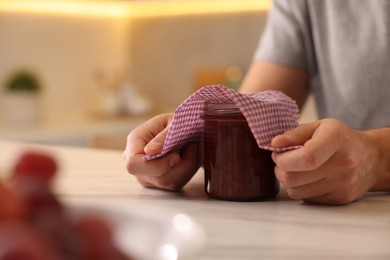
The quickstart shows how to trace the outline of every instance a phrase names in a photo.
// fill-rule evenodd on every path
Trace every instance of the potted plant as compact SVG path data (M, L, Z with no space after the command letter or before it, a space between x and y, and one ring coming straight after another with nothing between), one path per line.
M3 114L6 124L22 126L32 125L38 123L40 119L40 101L41 83L33 72L26 70L19 70L11 75L5 83L5 90L3 94Z

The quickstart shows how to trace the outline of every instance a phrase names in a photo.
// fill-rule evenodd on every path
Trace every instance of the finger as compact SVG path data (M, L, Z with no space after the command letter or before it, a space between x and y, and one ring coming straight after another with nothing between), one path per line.
M296 187L286 188L287 193L292 199L299 200L308 200L324 196L333 192L334 190L329 185L331 184L326 179L322 179L322 180L312 183Z
M166 128L170 120L171 114L164 114L155 117L149 120L143 124L137 127L132 131L130 133L127 138L127 143L125 151L125 156L129 157L136 155L145 154L145 148L147 144L161 132Z
M144 154L141 154L133 156L127 157L126 163L126 167L128 172L133 175L139 176L143 175L150 176L160 176L164 174L169 171L172 167L176 166L181 160L180 156L177 152L173 151L159 158L147 161L144 160Z
M142 125L142 131L146 131L145 130L153 137L157 135L158 134L169 125L172 119L173 115L172 113L165 113L167 114L162 114L154 117L146 122Z
M199 168L201 159L199 156L197 144L194 143L189 145L184 149L182 157L181 163L176 165L168 175L167 173L167 184L170 184L171 188L174 190L180 189L183 186L188 182Z
M338 193L330 193L317 197L303 200L306 201L304 202L317 204L336 205L344 205L352 202L357 200L361 198L361 196L357 197L354 197L347 194L343 194L340 192L336 192Z
M172 191L181 189L192 177L198 169L200 165L200 160L198 150L196 144L190 144L184 149L182 158L179 164L172 168L166 173L160 176L138 176L138 180L143 186L148 187L158 188Z
M353 182L354 178L347 175L341 174L343 175L337 177L337 179L328 178L327 181L332 184L328 186L332 187L331 188L328 193L326 193L323 195L306 199L305 200L306 202L323 204L336 205L341 205L350 203L354 201L358 200L366 193L367 189L365 186L359 185Z
M356 198L362 196L364 193L350 186L348 182L345 182L341 180L336 180L331 177L327 177L315 182L308 184L296 187L286 188L288 195L292 198L298 200L302 200L310 202L315 202L319 203L322 202L326 204L338 204L347 203L352 201Z
M302 147L298 149L281 153L273 153L272 157L276 165L285 171L310 171L318 168L331 158L335 154L339 148L339 143L335 139L335 135L337 135L337 126L336 128L331 124L321 124L315 129L311 139L304 143Z
M284 133L273 138L271 145L273 147L284 147L298 145L303 145L306 141L310 140L313 134L319 125L320 120L315 122L306 124L299 125L298 127L297 127L287 131Z
M159 133L145 146L144 150L145 154L149 155L153 155L158 154L162 151L163 147L166 137L169 128L167 127Z
M298 172L287 172L283 170L279 167L275 165L275 170L274 170L276 177L286 188L290 188L297 187L305 185L319 181L325 178L326 175L324 171L320 171L312 172L314 171Z

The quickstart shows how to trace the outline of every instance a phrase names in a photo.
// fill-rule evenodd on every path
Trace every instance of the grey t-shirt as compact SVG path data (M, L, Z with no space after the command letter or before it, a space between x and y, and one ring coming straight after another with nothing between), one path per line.
M340 119L353 128L360 129L369 129L390 126L390 0L274 0L272 9L268 16L267 24L261 39L259 47L255 54L255 59L260 59L295 67L306 68L310 75L311 88L315 95L318 113L321 118L328 117Z

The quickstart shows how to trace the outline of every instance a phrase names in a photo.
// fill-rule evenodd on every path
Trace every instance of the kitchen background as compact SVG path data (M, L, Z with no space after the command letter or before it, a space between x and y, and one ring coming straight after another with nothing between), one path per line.
M77 1L35 1L1 0L0 5L0 138L70 145L121 148L123 139L133 128L152 116L161 112L172 111L187 97L203 85L220 83L236 88L249 65L263 29L268 11L271 5L271 0L223 0ZM302 112L301 122L311 121L316 118L312 97ZM19 82L38 85L38 89L32 87L25 91L17 91Z

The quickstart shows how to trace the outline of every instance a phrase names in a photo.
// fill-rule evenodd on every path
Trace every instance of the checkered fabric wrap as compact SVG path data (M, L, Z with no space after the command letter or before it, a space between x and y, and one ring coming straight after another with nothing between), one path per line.
M299 110L296 104L292 99L280 92L276 91L267 91L250 94L242 94L221 85L210 85L202 88L188 98L176 109L161 153L156 155L143 157L146 161L160 157L173 150L178 150L188 143L202 140L203 136L203 120L201 116L203 112L203 107L205 102L214 103L235 103L246 119L259 147L267 150L281 152L297 148L296 146L277 148L270 147L272 138L298 125Z

